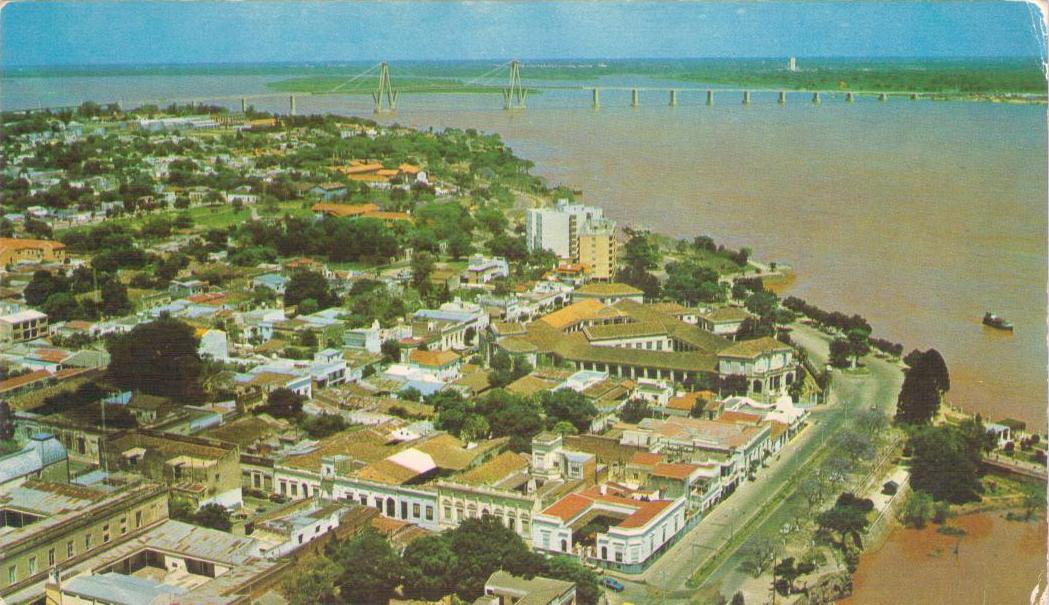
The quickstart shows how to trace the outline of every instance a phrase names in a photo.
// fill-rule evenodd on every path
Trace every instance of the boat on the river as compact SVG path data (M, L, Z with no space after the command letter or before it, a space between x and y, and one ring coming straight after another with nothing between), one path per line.
M1001 330L1009 331L1013 331L1014 327L1011 322L992 312L986 312L983 318L982 323L987 326Z

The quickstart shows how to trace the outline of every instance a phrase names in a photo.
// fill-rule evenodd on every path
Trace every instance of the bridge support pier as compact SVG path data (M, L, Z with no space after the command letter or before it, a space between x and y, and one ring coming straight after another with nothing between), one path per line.
M509 88L504 89L504 110L519 109L524 109L528 90L523 87L521 79L519 61L511 60Z
M678 105L677 97L677 90L671 89L669 95L669 104L672 108Z
M596 110L600 108L600 89L596 88L592 88L592 108Z
M293 95L289 97L289 115L296 115L296 97Z
M854 93L852 92L847 92L846 95L846 102L850 103L854 102Z
M378 87L373 93L374 107L373 113L394 113L396 110L396 104L398 95L398 91L393 90L388 63L384 62L380 64L380 71Z
M707 90L706 100L706 104L709 106L714 104L714 91L710 89Z
M820 104L821 102L820 94L818 91L813 93L812 102L812 103L816 104Z
M883 102L887 101L888 98L886 93L880 93L878 99L879 101Z
M778 103L781 104L785 104L787 100L787 95L785 91L780 91L778 94Z
M632 89L631 103L631 107L635 108L639 106L639 90L635 88L636 89Z
M751 94L749 90L744 90L746 91L743 91L742 103L745 105L749 105L751 102Z

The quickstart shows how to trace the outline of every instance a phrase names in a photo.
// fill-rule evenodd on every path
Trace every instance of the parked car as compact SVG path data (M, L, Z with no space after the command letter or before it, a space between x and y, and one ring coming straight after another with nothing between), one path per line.
M609 577L603 577L601 580L601 584L605 587L615 592L622 592L626 587L619 581L613 578Z

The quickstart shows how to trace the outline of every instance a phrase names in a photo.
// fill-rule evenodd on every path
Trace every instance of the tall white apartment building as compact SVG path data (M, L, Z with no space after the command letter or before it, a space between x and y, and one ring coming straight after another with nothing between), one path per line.
M566 200L559 200L553 208L531 209L527 211L526 239L529 251L548 249L555 253L558 257L566 259L578 259L579 233L585 224L603 219L603 209L570 203Z

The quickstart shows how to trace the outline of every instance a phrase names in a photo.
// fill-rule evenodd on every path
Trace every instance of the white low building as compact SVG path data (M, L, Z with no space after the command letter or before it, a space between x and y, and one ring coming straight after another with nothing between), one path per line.
M564 497L534 516L532 527L533 548L549 554L575 554L607 568L630 572L641 572L686 529L686 498L670 500L651 498L652 494L636 492L615 484L603 484ZM596 533L592 548L573 542L573 535L596 518L601 517L618 520L605 531Z

